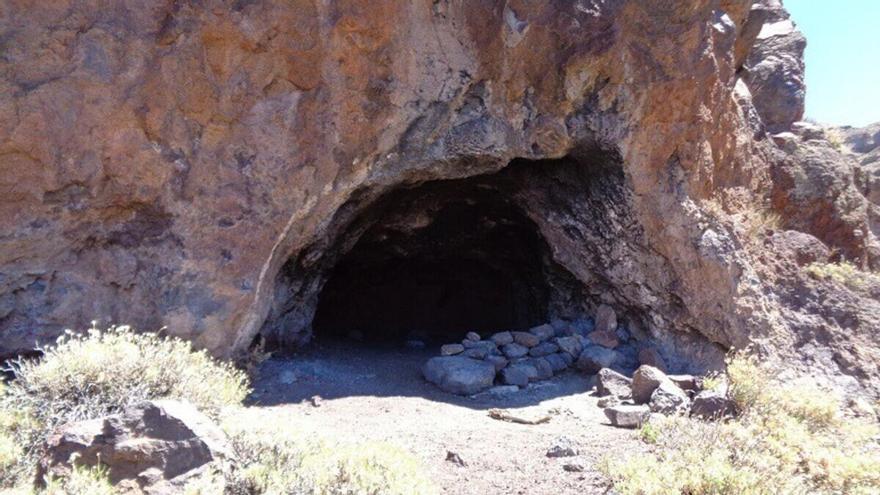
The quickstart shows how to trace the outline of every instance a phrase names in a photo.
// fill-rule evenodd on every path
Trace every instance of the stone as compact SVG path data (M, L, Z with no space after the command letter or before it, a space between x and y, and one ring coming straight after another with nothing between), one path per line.
M425 364L422 371L426 380L436 385L441 389L447 392L460 395L472 395L489 388L493 385L496 372L493 364L482 361L460 356L447 356L443 357L433 357Z
M649 406L645 405L615 405L617 406L608 407L603 410L611 425L623 428L639 428L643 424L649 420L651 413Z
M542 357L557 352L559 348L557 345L549 342L542 342L542 343L534 347L529 350L529 355L535 357Z
M575 472L579 473L585 471L586 468L584 463L580 461L574 461L572 462L568 462L563 464L563 470L567 472Z
M695 396L691 404L690 411L691 416L710 420L733 416L736 411L735 403L723 393L718 391L708 390L701 392Z
M600 408L606 408L614 406L619 405L623 402L622 399L617 397L613 395L609 395L601 398L597 402L597 406Z
M554 340L554 342L559 348L561 350L567 353L571 356L575 358L579 357L583 349L583 346L581 342L577 337L571 336L559 337Z
M633 380L617 372L607 368L601 368L597 374L597 395L602 396L606 396L610 395L622 399L630 399L632 395L631 385Z
M531 333L527 332L511 332L513 336L515 343L529 348L536 346L540 343L540 339L535 335Z
M514 342L511 332L506 331L504 332L499 332L494 334L489 338L499 347L500 347Z
M528 385L529 381L529 374L524 366L516 365L512 365L505 368L500 371L501 382L507 385L512 385L520 387L524 387ZM534 372L534 368L528 367L531 368Z
M567 367L571 367L574 363L576 359L576 357L566 352L559 352L561 353L557 353L557 354L565 363Z
M693 392L699 392L702 388L702 380L698 377L686 374L682 374L678 375L667 375L668 379L683 390Z
M551 378L553 375L553 368L545 358L541 357L531 358L525 362L533 367L537 371L535 379L540 380L545 380Z
M530 329L529 332L537 337L542 341L545 341L555 337L556 333L555 329L549 324L542 324L544 325L537 326Z
M571 335L574 330L572 326L568 321L561 319L553 319L550 323L554 330L556 336L564 336Z
M596 309L595 330L597 332L613 333L616 329L618 324L616 313L612 307L608 305L602 304Z
M441 346L441 356L450 356L462 353L465 349L462 344L448 344Z
M573 442L570 438L562 436L555 438L545 455L550 458L572 457L578 455L578 451Z
M642 348L638 354L638 361L640 365L644 365L651 366L665 373L668 371L665 363L659 352L654 348Z
M187 479L207 468L211 463L231 460L232 452L223 431L189 403L170 400L155 400L128 407L118 414L96 419L70 423L62 426L49 436L44 447L44 455L39 461L37 479L42 481L47 476L65 476L72 468L72 462L80 466L103 466L111 483L115 485L122 483L133 484L151 493L177 486L178 491Z
M476 359L480 360L485 359L489 356L489 352L486 348L480 347L474 347L465 350L462 355L469 358Z
M508 365L509 361L504 356L498 355L487 355L485 360L490 363L495 367L496 371L499 371Z
M477 333L475 332L468 332L466 335L465 339L468 340L476 342L481 340L481 336Z
M613 350L597 345L591 345L583 350L575 364L577 368L589 374L593 374L597 373L603 368L611 367L617 357L617 353Z
M650 408L652 412L668 415L681 414L686 413L689 409L690 401L686 393L671 381L667 379L661 382L657 388L652 392L649 403Z
M632 394L632 398L636 404L648 404L654 391L659 385L668 379L664 373L656 368L650 366L642 365L636 371L633 376L631 384Z
M587 338L593 343L611 349L615 348L620 344L615 331L601 331L597 330L587 335Z
M544 356L544 358L550 365L554 373L558 373L568 368L569 363L562 357L562 353L549 354L551 355Z
M463 460L459 454L453 451L447 451L445 461L452 463L460 467L464 467L468 464Z
M526 347L516 343L512 343L502 346L501 350L505 356L512 359L522 357L527 355L530 350Z

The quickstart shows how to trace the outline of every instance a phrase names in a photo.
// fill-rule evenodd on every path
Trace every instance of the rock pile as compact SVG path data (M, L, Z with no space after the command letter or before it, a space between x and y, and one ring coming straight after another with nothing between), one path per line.
M635 341L627 330L618 324L616 313L610 306L603 305L598 308L595 319L588 318L571 322L559 320L537 326L525 331L503 331L484 338L476 332L469 332L462 342L443 345L440 350L441 356L431 358L422 369L425 378L447 392L465 395L475 394L494 385L524 387L531 382L548 379L554 375L573 367L593 375L606 368L630 373L639 366L641 358L649 359L651 364L663 367L663 360L655 349L638 349Z
M650 419L651 414L678 415L689 415L707 419L715 419L732 415L735 411L733 403L722 391L702 390L702 379L689 375L668 375L659 369L649 365L642 365L634 372L632 379L610 369L601 369L597 375L596 393L600 396L599 406L604 408L604 412L610 423L615 426L629 428L637 428Z

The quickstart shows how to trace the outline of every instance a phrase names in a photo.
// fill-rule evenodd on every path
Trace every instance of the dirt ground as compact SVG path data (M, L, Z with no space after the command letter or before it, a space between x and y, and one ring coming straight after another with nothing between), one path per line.
M332 341L316 344L294 356L274 357L261 365L251 401L251 406L265 408L303 431L312 431L346 441L381 440L406 448L421 458L426 469L444 494L582 494L607 493L607 486L596 467L605 454L632 453L643 448L633 432L610 427L596 403L597 398L587 393L588 378L575 371L570 371L507 396L470 398L448 394L425 382L420 373L421 366L430 357L438 354L436 347L416 350L399 347L375 347L348 341ZM517 424L490 418L488 409L504 409L514 415L526 418L551 417L549 422L536 425ZM545 454L559 436L567 438L579 450L576 457L550 458ZM572 472L563 468L567 464L580 464L584 471ZM464 464L446 460L450 453L457 454Z

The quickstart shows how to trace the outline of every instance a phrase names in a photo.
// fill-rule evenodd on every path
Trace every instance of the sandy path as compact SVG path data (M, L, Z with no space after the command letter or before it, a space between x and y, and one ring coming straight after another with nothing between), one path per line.
M507 397L472 399L446 394L423 380L418 369L429 356L436 355L436 349L414 350L362 347L343 342L332 342L316 346L295 356L271 359L261 366L260 377L255 384L254 405L305 431L314 431L348 441L383 440L405 447L421 458L444 494L572 494L605 493L606 487L595 466L606 452L636 451L642 448L633 433L608 426L595 398L586 393L587 378L575 372L569 372ZM515 414L530 417L551 416L549 423L537 425L514 424L489 418L487 411L491 408L504 408ZM576 457L547 458L546 451L560 435L569 438L581 454ZM585 469L581 472L567 472L562 465L579 462ZM465 462L464 466L445 460L449 451L456 453ZM320 407L315 407L308 398L321 396Z

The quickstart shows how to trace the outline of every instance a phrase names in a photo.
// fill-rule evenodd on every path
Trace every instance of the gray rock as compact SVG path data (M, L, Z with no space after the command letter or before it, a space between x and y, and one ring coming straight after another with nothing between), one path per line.
M99 464L106 468L110 483L117 484L126 480L151 493L160 489L172 492L171 486L180 484L215 461L230 459L231 451L224 433L205 416L189 403L170 400L158 400L145 402L125 409L119 414L96 419L66 424L49 437L45 446L45 453L38 466L38 479L42 480L47 476L64 476L70 473L72 457L79 466L95 466Z
M500 332L493 334L490 338L496 345L500 347L514 342L511 332L506 331L504 332Z
M481 337L478 333L474 332L468 332L466 335L466 340L476 341L480 341Z
M656 389L652 393L649 404L652 412L669 415L685 413L689 410L690 402L685 392L672 382L667 379L662 381Z
M561 353L557 353L557 355L564 360L567 367L571 367L574 363L576 359L576 357L566 352L559 352Z
M447 356L445 357L435 357L430 359L423 368L423 373L426 379L443 390L451 393L463 395L471 395L492 387L496 372L494 364L460 356Z
M554 340L555 344L563 351L575 358L579 357L583 349L583 346L580 340L574 336L569 336L567 337L559 337Z
M699 392L702 388L702 381L700 378L690 375L683 374L681 375L667 375L668 378L681 389L686 391Z
M595 327L595 331L602 332L614 332L617 327L617 316L613 308L608 305L602 304L597 309Z
M608 331L603 331L597 330L587 335L587 338L594 344L600 345L607 348L612 349L616 348L619 344L619 341L617 337L616 331L612 330Z
M531 333L527 332L512 332L513 337L515 343L529 348L536 346L540 343L540 339L535 335Z
M543 342L529 350L529 355L535 357L542 357L557 352L559 348L557 345L550 342Z
M668 380L665 374L656 368L642 365L638 368L633 376L631 385L632 391L632 398L636 404L646 404L650 402L651 396L656 388L663 382Z
M531 328L528 332L538 337L541 341L545 341L554 337L555 337L556 333L553 327L549 324L544 324L539 326Z
M448 344L441 346L440 352L442 356L450 356L462 353L465 349L462 344Z
M502 346L502 351L505 356L512 359L522 357L528 354L529 349L526 347L516 343L513 343Z
M570 457L578 455L578 452L573 442L568 437L560 436L555 439L546 453L546 456L551 458Z
M525 367L518 365L512 365L505 368L500 371L501 382L508 385L513 385L521 387L527 386L529 382L529 375L526 371ZM534 372L534 368L528 367L531 368Z
M527 364L528 364L534 367L537 372L536 380L543 380L551 378L553 375L553 368L546 359L542 357L528 359Z
M601 369L611 367L617 357L617 353L613 350L597 345L591 345L584 349L578 359L575 365L577 368L590 374L598 373Z
M498 355L489 355L484 359L495 367L496 371L499 371L508 365L509 361L504 356Z
M466 349L475 349L475 348L484 350L488 353L491 353L497 349L496 344L490 340L481 341L477 341L465 339L461 345Z
M732 400L728 399L725 394L719 391L706 390L696 395L692 402L690 412L692 416L707 419L717 419L723 417L733 416L736 410L735 405Z
M631 384L633 380L608 368L602 368L597 374L597 394L600 396L613 396L622 399L630 399L632 395Z
M554 353L556 354L551 354L544 357L550 365L554 373L557 373L564 370L568 367L568 363L566 361L561 355L565 353Z
M554 330L556 336L564 336L569 335L573 332L573 328L569 322L565 320L561 319L553 319L550 323Z
M466 349L462 354L463 356L479 360L486 359L490 352L486 348L480 347L472 347L474 348Z
M586 470L585 464L581 461L574 461L563 464L563 470L567 472L582 472Z
M647 405L615 405L617 406L608 407L603 410L604 413L613 426L625 428L637 428L649 420L651 412Z
M604 409L605 408L614 406L618 405L622 403L621 399L613 395L609 395L599 399L597 402L597 406Z

